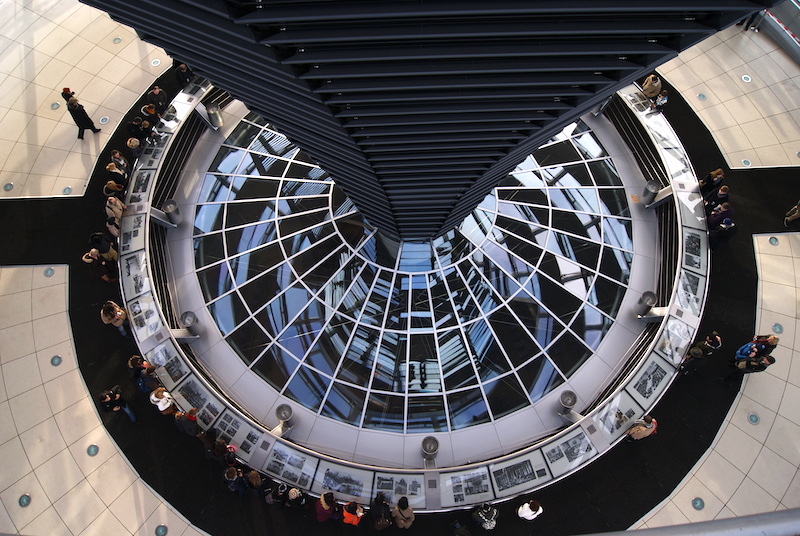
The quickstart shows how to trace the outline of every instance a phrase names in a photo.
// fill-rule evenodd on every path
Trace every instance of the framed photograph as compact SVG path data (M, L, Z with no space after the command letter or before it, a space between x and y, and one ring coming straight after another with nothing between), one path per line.
M693 339L695 330L684 322L673 316L669 316L658 341L655 348L656 351L676 368L680 364L689 348Z
M440 474L440 483L441 505L445 507L456 507L485 502L495 498L490 481L489 471L487 467L479 467L468 471L445 473Z
M185 411L191 408L198 408L197 420L197 424L205 430L213 426L214 422L220 415L225 406L216 396L212 395L210 391L193 375L190 375L170 391L179 406Z
M537 487L551 480L552 476L545 462L542 450L536 450L531 453L507 461L488 465L493 484L498 498L520 494Z
M129 300L126 305L129 322L137 341L141 342L153 335L164 326L159 309L154 300L152 292L148 292L136 298Z
M121 257L119 265L120 269L124 295L127 299L131 299L151 290L149 273L146 264L146 256L144 250L140 250L135 252Z
M392 505L396 505L399 498L403 496L407 497L409 504L412 509L422 509L426 508L426 503L424 481L424 474L406 474L376 473L373 491L372 498L376 496L378 492L383 492L388 502Z
M679 276L679 282L677 292L677 296L678 304L682 309L686 310L696 317L700 316L702 304L705 296L706 282L706 277L687 270L681 270Z
M259 442L266 430L255 427L241 416L229 409L225 409L220 418L216 421L215 427L221 435L225 435L230 437L229 443L233 445L237 448L236 455L245 461L249 462L254 453Z
M274 446L266 460L263 470L288 485L298 487L305 490L309 490L320 459L299 451L280 442L276 441Z
M681 214L681 222L684 226L688 226L705 232L706 228L705 206L702 198L695 183L694 191L674 189L674 197Z
M676 373L675 369L656 353L651 353L648 359L642 365L638 372L626 386L625 390L638 404L641 408L646 409L652 407L658 399L661 394L669 384L669 379Z
M682 267L703 274L707 274L707 261L709 252L707 234L705 230L697 230L689 228L683 228L683 250Z
M573 431L572 433L557 439L546 445L541 449L554 478L562 475L581 465L586 461L596 455L597 451L592 444L585 432L580 428Z
M610 444L625 433L635 419L640 417L644 412L643 410L630 394L623 390L607 402L592 418L598 428L608 440Z
M156 367L156 372L161 382L167 390L171 390L187 376L191 373L183 358L178 353L172 340L168 339L163 343L158 345L150 351L145 353L145 358L147 362Z
M312 485L311 492L320 494L330 491L334 492L338 499L345 502L356 501L362 504L368 504L371 500L370 494L373 488L373 482L374 472L352 468L321 460Z
M120 225L120 233L119 242L120 248L119 253L122 255L144 249L145 245L145 227L147 216L146 214L135 214L131 215L124 215L121 220ZM122 268L125 268L123 264Z

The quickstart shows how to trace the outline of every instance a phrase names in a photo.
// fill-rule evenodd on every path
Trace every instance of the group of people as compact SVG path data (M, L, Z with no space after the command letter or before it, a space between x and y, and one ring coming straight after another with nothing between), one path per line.
M775 358L771 355L773 351L777 346L779 342L779 338L773 334L767 335L757 335L750 341L741 346L736 352L733 360L730 362L731 370L726 376L717 378L720 382L729 383L734 381L747 374L762 372L776 362Z
M107 282L116 282L118 278L118 241L121 229L120 222L126 207L123 201L132 168L129 162L119 150L113 149L109 155L109 161L105 167L107 175L106 180L102 188L102 193L105 203L101 213L104 219L104 230L92 233L89 238L89 251L82 256L82 260L89 265L90 274Z
M713 250L722 244L727 243L738 230L733 220L734 209L729 200L729 186L722 184L724 177L724 171L720 168L708 173L704 178L699 181L700 193L703 198L707 227L709 234L709 247Z

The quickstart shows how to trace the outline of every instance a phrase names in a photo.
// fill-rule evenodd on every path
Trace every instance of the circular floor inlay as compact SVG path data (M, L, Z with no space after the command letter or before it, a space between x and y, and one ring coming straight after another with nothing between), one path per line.
M50 267L49 267L44 270L44 276L47 277L51 277L53 276L55 272L54 268Z
M748 421L751 424L755 425L759 424L760 420L760 417L755 413L752 412L748 414Z
M116 44L117 44L121 43L122 39L121 37L116 37L113 39L113 43Z
M60 108L60 103L56 102L54 102L50 104L51 109L55 110L59 108Z
M749 75L743 75L741 78L743 82L748 83L749 83L753 80L752 79Z
M158 525L160 526L156 527L155 532L156 536L166 536L168 532L168 527L164 525Z
M154 67L156 67L160 65L161 61L160 59L155 59L151 61L151 65Z
M19 497L18 502L19 506L24 508L30 505L31 501L31 498L29 494L24 494Z
M56 355L51 358L50 362L52 366L58 366L62 363L63 359L60 355Z
M64 187L62 191L63 194L66 195L70 194L72 191L72 187L70 186L66 186L68 187Z
M781 323L774 323L772 327L772 331L777 334L782 334L784 329Z
M703 101L704 101L708 98L707 97L704 93L698 93L697 96L698 100Z
M3 187L4 191L8 192L9 191L13 190L14 186L14 184L10 182L8 183L6 183Z
M751 166L752 164L752 162L748 159L743 159L742 162L743 165L747 167Z
M93 457L97 455L99 451L99 447L95 444L93 444L88 447L87 448L87 453L88 455Z
M104 116L100 118L99 122L104 125L108 123L109 122L109 118L108 116Z
M696 510L702 510L704 507L704 501L703 499L699 497L695 497L692 501L692 507Z
M770 237L769 239L769 243L774 246L776 246L780 243L778 238L776 237Z

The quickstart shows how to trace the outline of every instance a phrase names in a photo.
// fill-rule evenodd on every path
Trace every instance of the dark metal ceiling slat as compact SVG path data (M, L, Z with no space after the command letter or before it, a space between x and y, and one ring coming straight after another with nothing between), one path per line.
M671 54L673 50L661 44L643 40L629 41L608 41L583 39L579 41L545 43L535 42L519 42L511 46L506 42L484 42L480 44L470 44L450 45L445 43L438 47L378 46L365 46L313 48L305 48L282 61L286 65L297 65L385 61L436 60L464 58L516 58L577 56L618 55L658 55Z
M344 124L344 128L359 128L381 126L395 126L412 125L473 123L506 122L545 121L551 120L556 116L533 110L523 109L515 112L485 112L479 111L471 112L464 112L457 114L440 114L397 116L388 116L359 118L348 121Z
M330 64L310 69L299 78L309 80L319 80L345 78L371 78L389 76L425 76L431 74L448 76L453 75L473 75L488 74L492 75L513 73L591 72L613 70L637 70L642 66L615 58L581 58L569 57L567 58L521 58L498 60L485 59L477 60L423 61L344 64Z
M449 77L442 76L422 78L399 78L385 77L376 80L358 79L338 80L323 84L315 89L315 93L342 93L352 91L360 92L367 91L420 91L448 89L453 90L485 88L500 86L533 87L554 86L567 88L572 85L597 85L604 86L616 82L602 75L590 73L544 73L525 77L514 75L508 75L464 77L453 76Z
M342 118L367 117L397 115L401 116L406 115L448 114L472 112L477 109L483 112L499 112L521 110L550 111L556 112L573 108L574 107L565 102L556 102L552 100L530 99L526 101L518 100L495 100L477 105L473 102L454 102L449 104L408 106L351 106L337 113L335 117Z
M436 105L441 102L460 101L468 100L473 102L484 101L493 101L499 99L514 99L535 98L552 99L556 96L564 98L590 96L594 93L583 87L541 88L520 88L499 86L490 88L472 89L463 89L456 93L439 90L431 90L425 93L413 94L398 91L394 92L389 91L380 93L352 92L326 96L324 103L330 106L345 106L349 104L379 104L383 103L402 104L415 103L414 106L427 105Z
M607 36L641 36L679 34L713 34L713 29L702 24L676 17L676 19L618 19L577 21L569 19L554 24L554 20L517 22L506 21L496 24L487 24L483 22L428 22L421 24L380 25L376 24L333 26L328 24L306 28L287 28L261 40L262 44L274 46L308 46L314 44L334 44L364 42L382 42L462 40L466 41L499 38L509 39L558 37L565 38Z

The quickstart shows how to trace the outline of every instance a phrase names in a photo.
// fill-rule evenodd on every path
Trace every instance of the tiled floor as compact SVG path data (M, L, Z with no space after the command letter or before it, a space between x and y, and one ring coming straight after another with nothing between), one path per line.
M763 32L743 31L741 26L732 26L682 53L676 58L657 69L664 79L676 88L711 131L730 168L747 168L742 160L748 160L753 167L800 166L800 67ZM749 76L749 83L742 79Z
M779 347L773 353L777 362L762 373L747 375L738 398L732 407L712 447L670 497L646 516L637 527L652 527L738 516L800 507L800 378L800 344L795 334L800 326L798 300L786 298L800 295L800 233L780 233L773 235L753 235L759 279L756 331L760 334L781 331ZM696 510L691 502L698 497L704 501L703 510Z
M106 432L76 368L66 308L66 267L57 266L51 278L44 277L45 267L0 268L0 459L5 460L0 476L0 532L50 535L71 534L153 534L155 525L166 523L172 535L199 533L161 501L132 470ZM63 195L65 187L73 188L71 195L82 195L89 174L109 133L135 100L171 62L164 52L137 40L133 32L74 0L0 0L0 69L0 91L5 97L0 109L0 185L14 184L10 192L0 188L0 197ZM768 236L754 238L761 276L758 332L768 332L776 321L784 327L777 364L764 373L749 377L713 447L666 501L636 525L650 527L800 506L800 359L795 359L796 303L784 296L797 295L800 278L800 237L781 233L778 246L769 245ZM800 163L795 154L800 146L800 70L764 36L734 27L687 51L660 69L663 77L680 90L711 130L733 168L748 158L754 166L788 166ZM97 123L103 115L110 119L103 132L80 143L58 92L63 85L72 87ZM33 498L29 507L21 508L17 501L25 492ZM100 446L97 456L88 456L86 450L91 443ZM702 497L706 507L695 511L691 500ZM49 363L56 354L64 360L56 368ZM748 422L751 412L760 417L757 426ZM744 73L753 77L749 85L740 79ZM49 107L54 101L62 105L54 111ZM692 96L704 92L705 102Z
M43 536L109 534L153 534L157 525L167 525L170 534L191 536L203 534L161 500L133 470L106 431L77 368L67 308L67 266L0 268L0 459L6 460L0 475L0 532ZM30 505L22 508L18 502L23 495L30 496ZM98 448L96 455L90 456L87 449L94 444ZM61 358L56 366L52 361L54 355Z
M73 0L4 0L0 5L0 41L0 93L4 96L0 109L0 198L44 196L83 195L96 159L124 114L156 78L173 64L165 52L139 40L132 30L113 21L104 13ZM88 131L84 140L77 140L77 130L61 96L62 87L70 87L102 133L95 135ZM101 124L101 118L107 118L108 124Z

